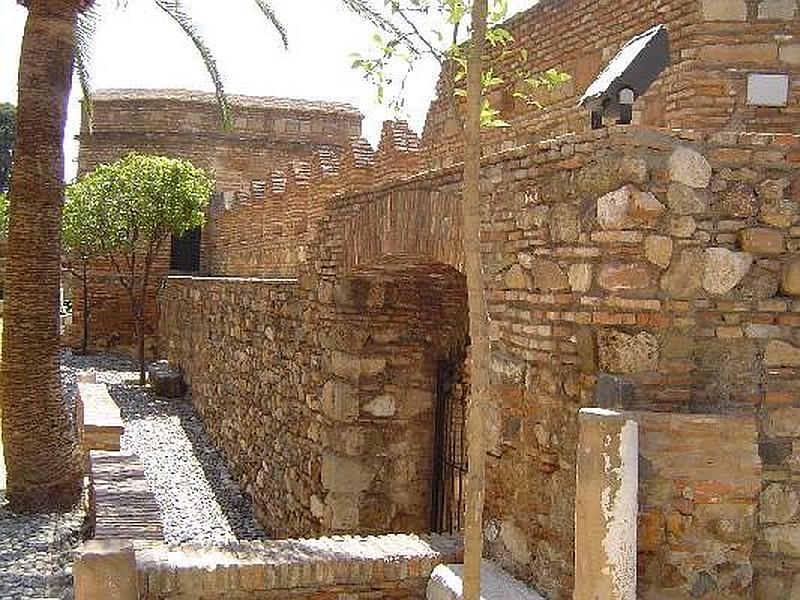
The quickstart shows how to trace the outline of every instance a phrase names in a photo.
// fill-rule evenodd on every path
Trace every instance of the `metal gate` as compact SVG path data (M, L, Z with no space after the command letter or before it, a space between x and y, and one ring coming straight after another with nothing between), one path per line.
M465 437L466 403L468 394L467 385L463 376L463 357L453 361L441 361L438 365L437 372L432 494L431 529L434 532L456 533L462 530L467 470L466 441Z

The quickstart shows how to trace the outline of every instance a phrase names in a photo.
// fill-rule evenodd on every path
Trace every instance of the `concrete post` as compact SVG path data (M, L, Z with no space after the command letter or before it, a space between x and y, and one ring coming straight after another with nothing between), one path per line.
M75 600L138 600L138 589L134 548L129 541L119 540L92 540L82 544L76 551L73 569Z
M636 600L638 480L638 428L636 422L623 414L598 408L585 408L579 412L579 440L577 454L577 481L575 511L575 560L576 570L574 600Z

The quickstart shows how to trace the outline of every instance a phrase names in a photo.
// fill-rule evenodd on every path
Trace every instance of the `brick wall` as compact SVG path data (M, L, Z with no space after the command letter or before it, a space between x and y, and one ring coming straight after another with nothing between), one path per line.
M253 497L260 520L271 534L280 537L338 532L427 531L430 525L436 373L437 362L463 353L466 335L466 295L463 278L450 268L405 262L376 265L343 278L321 296L293 281L211 278L169 278L161 303L164 355L183 371L192 391L191 399L243 488Z
M89 541L77 549L74 569L77 600L114 597L123 600L241 600L256 598L264 600L373 600L378 598L390 600L423 600L430 573L437 565L461 560L461 541L453 536L432 536L389 535L377 537L340 536L336 538L304 539L243 543L231 548L167 547L159 543Z
M83 115L77 173L84 174L100 164L110 162L132 151L182 158L207 171L215 180L220 199L209 209L208 222L202 233L201 267L204 271L227 272L229 262L234 262L240 274L251 260L213 259L222 256L234 256L242 247L251 248L263 243L262 225L265 205L274 201L273 190L283 186L283 179L274 177L275 172L287 173L301 170L319 154L336 157L348 145L351 137L360 135L362 116L354 107L340 103L240 96L229 97L235 129L230 132L222 132L214 94L181 90L99 90L93 95L92 127ZM133 322L121 287L114 284L114 271L103 261L96 261L90 270L92 324L90 328L93 347L108 349L133 347ZM151 338L157 321L156 294L160 284L169 271L170 251L166 247L156 261L152 279L156 284L146 306ZM78 285L73 291L75 313L72 327L67 336L69 343L79 345L83 329L83 291ZM248 207L231 215L225 210L226 202ZM256 191L263 182L263 197Z
M485 146L495 151L519 141L537 140L567 133L588 131L589 115L576 104L590 83L627 40L657 24L666 24L670 37L672 63L634 107L636 123L658 127L715 130L794 132L800 110L800 57L797 37L800 32L800 13L795 0L683 0L608 2L589 0L542 0L530 9L510 19L505 26L516 37L516 46L528 49L528 62L522 65L517 53L495 63L497 74L508 81L508 89L494 91L492 101L512 127L488 133ZM426 152L437 165L458 162L461 143L459 121L450 91L443 78L438 85L438 96L429 109L422 141ZM555 67L570 73L574 79L555 93L541 92L535 99L545 107L543 111L511 96L515 72L520 69L540 71ZM756 72L790 74L791 91L788 106L780 108L751 107L747 105L746 75Z

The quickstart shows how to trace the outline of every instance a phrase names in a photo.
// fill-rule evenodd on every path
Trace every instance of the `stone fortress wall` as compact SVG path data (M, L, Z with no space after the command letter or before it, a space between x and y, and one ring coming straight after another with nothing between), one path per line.
M588 28L568 48L601 45L575 57L575 89L562 91L545 113L514 112L511 131L490 134L482 174L485 287L492 323L492 409L485 530L488 554L551 598L567 598L572 590L577 409L587 405L629 410L640 425L639 597L647 598L769 598L790 596L800 564L796 446L799 442L795 393L800 365L798 255L800 248L800 138L795 134L798 106L796 36L800 13L796 1L664 1L621 12L619 3L544 1L509 24L518 37L544 49L533 67L549 68L566 32ZM240 481L253 495L266 525L278 534L417 529L430 515L419 494L432 479L433 415L440 400L431 364L456 359L466 350L457 326L465 317L460 236L460 166L453 122L442 99L433 104L421 143L401 124L387 124L376 153L358 139L312 158L267 187L263 199L241 196L213 206L204 266L209 275L260 279L170 279L161 298L163 352L192 380L193 399ZM639 125L585 132L589 117L573 107L574 99L622 40L662 20L672 32L673 65L635 106ZM755 72L787 73L791 87L786 107L747 106L746 76ZM592 23L617 36L588 34ZM277 274L292 281L268 281Z

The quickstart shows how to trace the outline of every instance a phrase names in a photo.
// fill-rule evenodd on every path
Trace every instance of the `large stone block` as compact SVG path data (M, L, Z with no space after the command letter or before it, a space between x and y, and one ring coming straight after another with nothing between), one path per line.
M791 557L796 558L800 557L800 524L786 524L766 528L764 531L764 538L770 553L777 554L782 554Z
M779 55L781 61L795 66L800 65L800 44L794 43L796 44L787 44L780 47Z
M76 552L73 570L75 593L75 600L135 600L139 598L134 548L130 542L122 540L94 540L83 543Z
M783 253L785 246L783 231L773 229L756 227L740 230L739 235L739 239L742 249L753 254L774 255L779 255Z
M481 566L481 600L543 600L542 597L493 563L483 560ZM438 565L431 574L426 593L426 600L461 600L463 596L463 565L459 564Z
M762 64L771 62L776 60L778 47L776 43L753 43L751 44L716 44L704 46L700 48L699 55L701 59L714 63L730 65L735 63L750 64Z
M597 339L600 370L611 373L627 374L656 371L658 365L659 355L659 346L657 338L650 333L642 332L633 335L615 329L606 329L598 332Z
M597 220L601 228L608 230L613 230L643 227L652 227L661 215L665 212L666 208L652 193L642 191L632 185L627 185L601 196L597 201Z
M703 281L703 288L710 293L719 295L725 294L734 288L748 272L753 261L752 255L742 252L733 252L725 248L715 247L706 249L706 257Z
M179 370L171 368L167 360L161 360L150 364L147 368L148 379L153 389L154 393L158 396L168 398L178 398L182 396L184 392L184 386L183 379Z
M323 456L322 465L322 483L324 488L335 493L348 494L358 494L368 489L376 475L369 466L357 459L341 455L328 453Z
M643 264L632 263L620 264L603 264L598 275L598 282L600 286L609 291L620 291L638 289L645 289L651 286L653 281L652 273L650 268Z
M710 165L704 156L695 150L685 146L678 146L670 156L668 165L669 169L670 179L674 182L680 183L692 188L707 188L710 182L712 170Z
M760 499L760 518L761 522L770 523L786 523L793 520L800 506L800 500L797 492L791 484L774 483L767 486L761 494Z
M800 367L800 348L797 347L787 342L779 340L773 340L768 343L764 356L764 362L767 366L774 367Z
M672 238L667 236L652 235L645 238L645 255L648 261L664 269L669 266L673 251L673 242Z
M668 189L667 202L672 212L677 215L688 215L704 213L708 210L709 200L708 192L704 190L700 190L678 182L673 182Z
M704 251L698 250L685 250L673 261L661 280L661 288L672 297L679 299L690 299L695 297L701 292L705 270L706 255Z
M545 292L563 290L569 288L569 280L567 276L558 264L552 261L546 260L534 260L531 271L533 276L533 288Z
M782 275L782 281L781 288L785 293L796 296L800 296L800 260L796 260L785 265Z
M569 283L572 290L578 292L584 292L590 289L592 280L592 264L580 263L571 265L568 272Z

